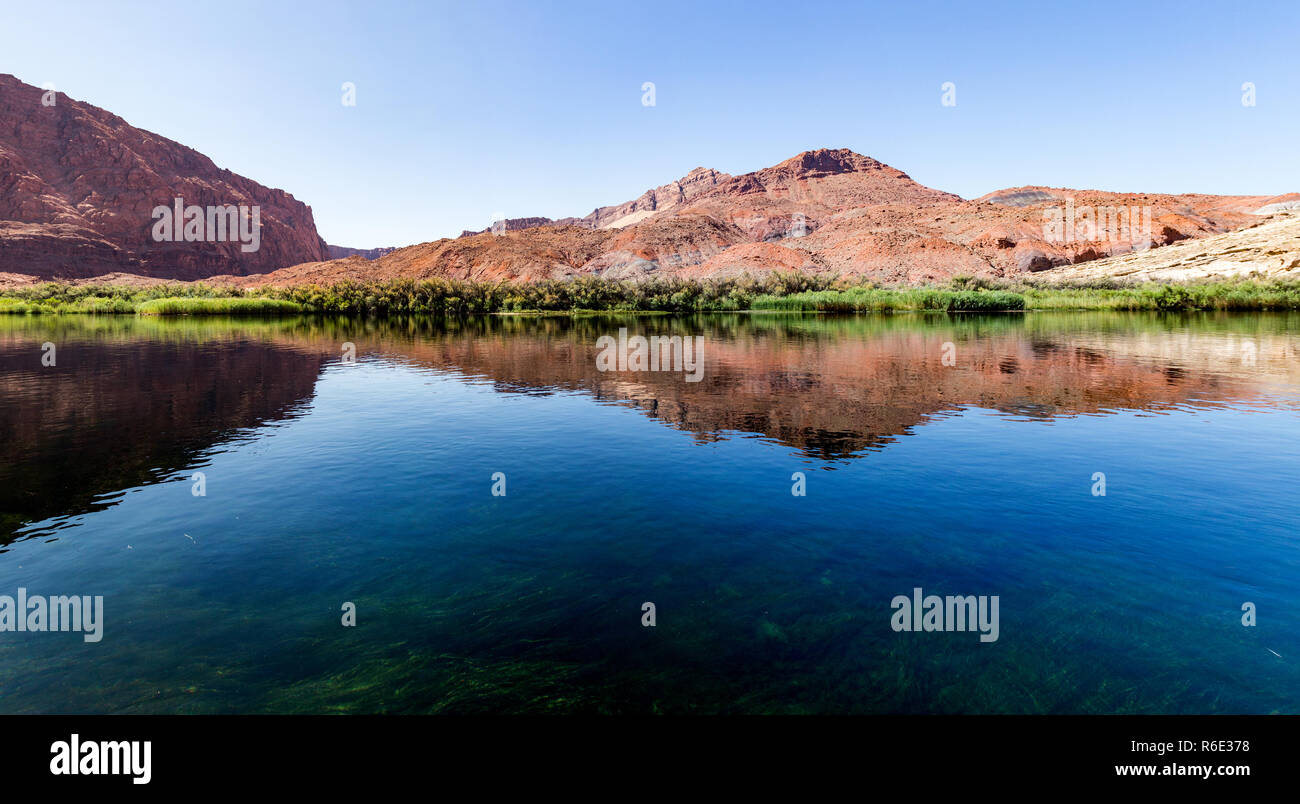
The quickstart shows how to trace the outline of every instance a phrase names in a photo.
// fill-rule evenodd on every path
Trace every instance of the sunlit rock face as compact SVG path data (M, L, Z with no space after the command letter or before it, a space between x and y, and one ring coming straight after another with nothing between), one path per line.
M922 185L902 171L847 149L819 149L801 153L776 165L739 176L701 168L626 203L600 208L583 218L514 217L495 231L472 232L397 250L368 262L344 260L307 264L239 281L253 285L408 277L527 281L589 275L636 280L658 277L716 278L794 270L866 277L893 284L944 281L954 276L1012 277L1190 241L1257 222L1261 210L1286 197L1139 194L1041 187L1011 188L971 200Z
M179 143L135 127L104 109L23 83L12 76L0 74L0 273L69 278L93 277L116 272L189 280L220 274L246 275L329 258L325 242L317 235L311 208L282 190L269 188L215 165L209 158ZM155 239L153 209L173 205L178 197L188 206L257 206L259 229L256 250L245 250L252 238L205 239L197 241Z

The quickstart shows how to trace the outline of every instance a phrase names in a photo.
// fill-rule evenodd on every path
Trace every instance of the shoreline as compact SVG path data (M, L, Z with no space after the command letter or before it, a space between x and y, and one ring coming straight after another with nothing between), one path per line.
M1300 280L1255 278L1192 282L1126 282L1113 280L1063 283L957 277L945 285L884 286L868 281L795 273L773 273L758 279L747 276L723 280L652 279L638 282L592 278L521 283L448 280L401 280L243 289L234 286L205 284L101 285L48 282L0 291L0 314L19 315L75 314L204 315L263 315L340 314L368 316L419 315L462 317L476 315L542 316L634 313L659 314L724 313L811 313L1127 311L1231 311L1252 312L1300 310Z

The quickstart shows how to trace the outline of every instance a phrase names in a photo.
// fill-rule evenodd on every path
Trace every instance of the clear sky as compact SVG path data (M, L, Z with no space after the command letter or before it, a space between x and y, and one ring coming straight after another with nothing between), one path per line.
M1130 191L1272 194L1300 190L1300 2L917 2L494 2L128 3L0 2L0 70L115 112L127 121L195 148L223 166L310 203L321 235L330 243L357 247L402 246L487 227L494 215L562 217L625 201L700 166L743 174L815 147L847 147L896 166L921 183L968 197L1023 184ZM1256 84L1256 106L1242 106L1244 82ZM954 83L956 106L941 105L943 83ZM655 83L655 106L643 106L642 83ZM343 105L343 82L356 85L356 106Z

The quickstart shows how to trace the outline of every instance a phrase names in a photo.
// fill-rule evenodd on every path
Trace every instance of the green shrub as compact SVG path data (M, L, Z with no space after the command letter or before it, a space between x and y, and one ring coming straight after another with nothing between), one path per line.
M1154 292L1153 297L1156 308L1162 311L1177 311L1194 309L1198 306L1192 293L1186 287L1174 285L1166 285Z

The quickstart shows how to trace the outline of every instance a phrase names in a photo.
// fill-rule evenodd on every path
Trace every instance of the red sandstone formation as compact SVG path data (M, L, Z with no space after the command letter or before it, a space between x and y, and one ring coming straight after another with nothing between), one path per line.
M139 128L102 109L26 84L9 75L0 75L0 272L62 278L90 277L116 272L180 279L196 279L218 274L262 273L328 257L324 241L317 234L310 208L282 190L271 189L216 166L210 159L183 145ZM237 233L229 233L222 242L159 242L154 239L152 209L172 205L179 196L185 205L258 207L261 227L257 251L244 251Z
M1003 277L1077 263L1237 229L1296 197L1128 194L1035 187L1012 188L970 200L920 185L899 170L846 149L809 151L772 167L735 177L701 168L628 204L600 208L582 220L513 219L502 232L472 233L401 249L368 263L338 261L303 265L242 281L249 284L281 284L395 277L530 280L590 275L633 279L659 275L702 278L792 270L868 276L889 283L919 283L963 275Z
M584 218L515 218L502 227L402 248L361 250L327 246L316 233L310 209L291 196L220 169L192 149L131 126L107 112L56 93L48 106L46 92L0 75L0 274L77 279L115 273L188 280L210 277L245 284L277 284L405 277L524 281L590 275L630 279L658 276L706 278L789 269L868 277L890 283L919 283L963 275L1003 277L1081 263L1233 230L1300 203L1300 197L1128 194L1040 187L1011 188L969 200L921 185L895 168L846 149L808 151L771 167L735 177L701 167L630 202L598 208ZM246 253L239 242L156 242L151 211L178 197L197 206L257 205L261 216L260 248Z

